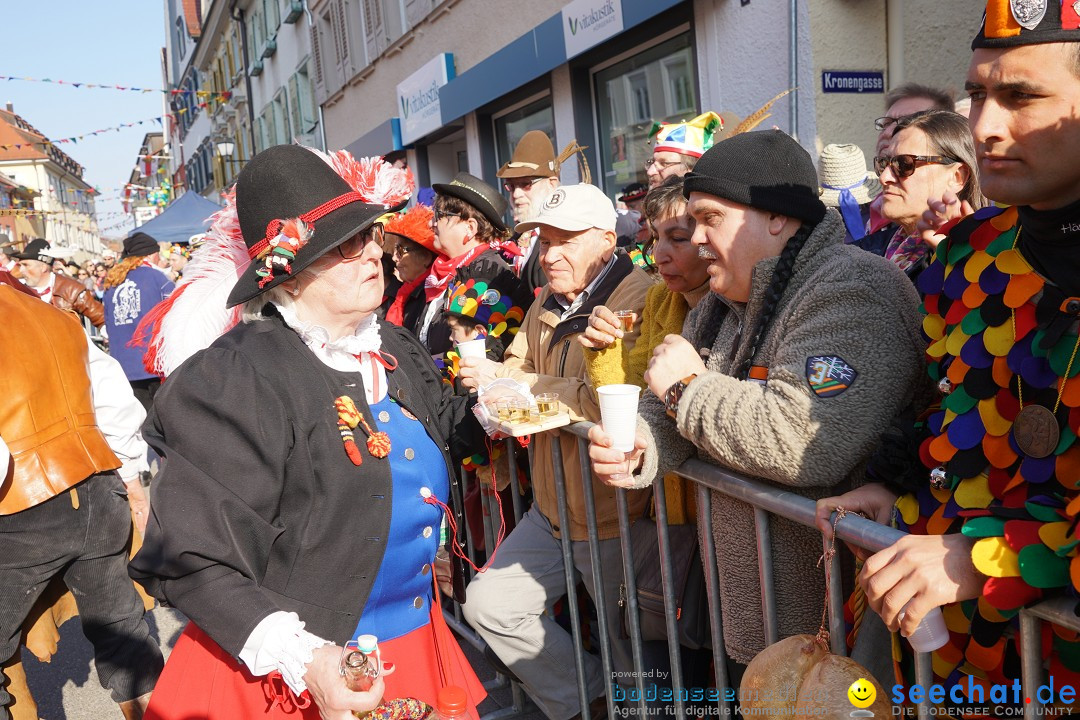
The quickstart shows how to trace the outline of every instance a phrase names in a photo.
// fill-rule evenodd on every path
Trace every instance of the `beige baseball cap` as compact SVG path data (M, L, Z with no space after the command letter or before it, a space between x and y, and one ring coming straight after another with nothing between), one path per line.
M573 185L565 185L558 188L543 205L538 216L532 220L520 223L515 226L515 232L522 233L541 226L548 226L571 232L578 232L593 228L609 231L615 231L617 215L612 201L596 186L584 183Z

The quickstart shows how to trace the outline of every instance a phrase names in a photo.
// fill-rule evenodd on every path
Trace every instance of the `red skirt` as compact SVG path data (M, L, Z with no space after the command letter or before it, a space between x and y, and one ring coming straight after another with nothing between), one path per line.
M242 663L228 654L193 623L189 623L177 641L153 693L144 720L234 720L238 718L279 718L283 720L319 720L319 711L305 691L298 702L277 673L263 677L254 677ZM486 692L442 617L438 604L433 602L430 624L395 639L380 643L381 658L396 665L395 671L384 678L386 699L405 697L417 698L434 707L439 689L445 685L457 685L465 689L468 697L469 718L477 720L476 706L486 697Z

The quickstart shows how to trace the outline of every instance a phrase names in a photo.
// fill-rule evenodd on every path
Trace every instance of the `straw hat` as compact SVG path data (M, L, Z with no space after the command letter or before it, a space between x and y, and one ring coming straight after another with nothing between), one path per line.
M863 152L856 144L829 144L824 147L820 155L819 164L819 171L821 190L820 198L825 205L831 207L840 207L840 193L847 188L859 205L868 203L881 192L881 186L876 174L868 170Z

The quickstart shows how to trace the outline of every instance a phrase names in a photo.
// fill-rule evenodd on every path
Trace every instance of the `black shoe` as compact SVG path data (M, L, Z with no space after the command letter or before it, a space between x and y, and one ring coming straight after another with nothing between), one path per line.
M496 672L505 676L513 682L521 683L517 677L501 660L489 646L484 646L482 653L484 658L488 663Z

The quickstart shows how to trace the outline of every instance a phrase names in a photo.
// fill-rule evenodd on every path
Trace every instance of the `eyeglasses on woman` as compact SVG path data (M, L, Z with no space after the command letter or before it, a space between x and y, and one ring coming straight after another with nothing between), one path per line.
M895 175L899 178L907 178L914 174L915 170L919 167L930 164L938 164L945 165L954 164L961 161L949 157L937 155L923 155L902 154L894 156L878 156L874 158L874 166L877 173L881 175L887 167L891 167Z
M370 227L356 234L336 247L341 259L348 260L359 258L363 253L369 242L373 241L381 248L384 243L384 229L382 223L375 223Z

